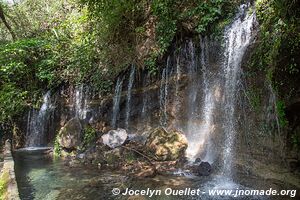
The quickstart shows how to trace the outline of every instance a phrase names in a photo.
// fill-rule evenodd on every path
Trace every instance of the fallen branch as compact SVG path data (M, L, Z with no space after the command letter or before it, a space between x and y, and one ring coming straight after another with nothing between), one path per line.
M125 146L120 146L123 148L127 150L132 151L140 155L146 159L152 166L155 166L155 164L153 164L153 160L149 157L140 152L135 149L130 148Z

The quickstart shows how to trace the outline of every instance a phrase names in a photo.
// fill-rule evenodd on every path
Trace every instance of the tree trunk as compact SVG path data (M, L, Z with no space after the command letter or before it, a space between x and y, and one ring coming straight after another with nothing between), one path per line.
M10 33L14 41L16 39L16 35L15 34L11 27L7 21L5 17L3 9L1 3L0 6L0 17L2 21Z

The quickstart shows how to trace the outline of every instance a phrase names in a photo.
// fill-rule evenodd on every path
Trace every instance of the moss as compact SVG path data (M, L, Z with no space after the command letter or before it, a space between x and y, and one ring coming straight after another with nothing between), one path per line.
M7 194L6 194L9 181L9 175L7 171L5 173L4 171L1 175L0 180L0 199L2 200L7 199Z
M146 144L147 148L147 152L148 156L155 157L156 160L164 161L167 160L175 160L183 156L185 150L186 150L187 146L187 142L185 136L179 132L175 131L170 131L168 132L164 129L160 128L156 128L151 132Z
M291 137L291 141L293 145L294 148L298 150L300 150L300 127L298 127L293 133Z
M255 112L259 113L261 108L262 91L260 88L253 88L255 87L248 89L248 92L247 90L246 94L250 102L251 107Z
M276 109L279 121L279 125L282 127L286 127L288 124L288 123L285 112L286 107L284 102L282 101L277 101L276 105Z
M62 150L60 145L58 141L58 133L57 135L54 142L54 155L53 153L54 157L60 157L61 155L61 150Z
M121 156L120 155L120 151L119 149L115 149L104 153L104 158L107 164L110 165L117 165L119 162Z
M83 133L83 140L81 149L84 150L86 150L89 146L93 144L93 142L95 142L97 135L97 133L95 129L89 125L85 127Z

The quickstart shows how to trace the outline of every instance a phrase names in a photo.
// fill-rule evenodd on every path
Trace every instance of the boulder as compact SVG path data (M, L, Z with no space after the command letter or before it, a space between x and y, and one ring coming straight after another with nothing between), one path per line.
M149 135L146 142L147 153L152 157L159 161L170 161L179 159L183 157L184 157L188 144L188 142L186 138L181 132L177 131L167 131L163 128L155 128L157 129L150 130Z
M211 174L212 170L212 169L211 165L207 162L202 162L198 165L193 167L193 171L192 169L193 173L194 173L198 176L209 176Z
M110 147L111 148L115 148L120 146L123 145L126 140L128 136L128 135L125 129L121 129L119 128L116 130L110 130L108 133L101 136L103 144L104 144Z
M201 158L196 158L194 163L196 164L200 164L201 162Z
M79 119L80 118L75 117L70 120L63 126L59 132L58 137L58 142L60 146L66 149L75 150L76 150L81 143L81 140L83 129L82 125Z
M147 138L147 136L143 135L132 134L128 134L128 141L131 142L139 143L140 144L145 145Z

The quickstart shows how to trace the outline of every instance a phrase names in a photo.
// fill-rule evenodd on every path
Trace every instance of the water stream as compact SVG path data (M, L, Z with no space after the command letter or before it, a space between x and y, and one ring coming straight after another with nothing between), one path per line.
M119 115L120 105L121 94L122 90L123 78L121 78L119 77L116 84L115 89L115 93L113 99L113 111L112 115L111 126L114 128L116 128L118 115Z
M47 131L47 127L50 120L50 111L52 110L51 97L50 91L48 91L43 97L43 102L41 107L39 110L31 109L28 114L27 122L26 139L26 147L30 147L37 146L35 147L47 145L46 144L46 140L47 136L46 137Z
M160 89L160 95L159 99L160 103L160 125L164 127L167 126L168 115L167 113L168 95L169 80L170 70L170 55L167 59L167 63L165 68L163 69L162 74Z
M225 100L224 105L224 110L225 114L223 127L225 136L223 155L223 174L230 177L232 174L232 160L234 156L234 147L236 131L236 120L235 115L236 99L238 90L238 86L240 79L241 67L240 67L244 53L249 45L251 40L253 31L252 30L256 22L255 13L247 14L248 7L246 5L242 5L239 12L238 16L230 26L225 33L225 59L223 65L223 73L225 78L224 93Z
M130 73L128 85L127 89L127 93L126 110L125 127L127 129L128 129L129 123L130 112L131 106L131 97L132 93L131 95L133 85L135 72L135 68L134 65L132 65Z
M86 119L88 110L88 99L89 99L88 95L87 95L89 91L88 92L88 87L86 87L82 84L75 87L75 89L74 94L75 92L74 99L74 105L75 116L79 118L80 119Z

